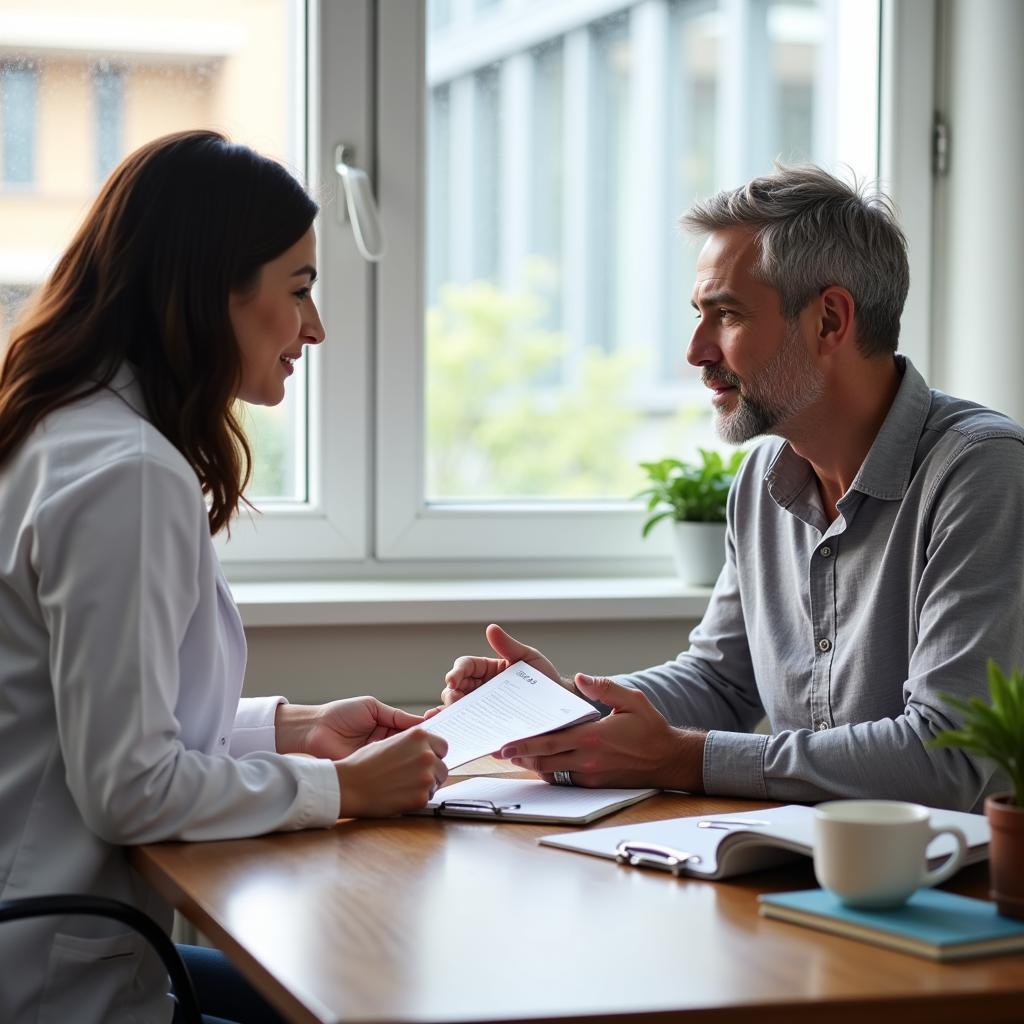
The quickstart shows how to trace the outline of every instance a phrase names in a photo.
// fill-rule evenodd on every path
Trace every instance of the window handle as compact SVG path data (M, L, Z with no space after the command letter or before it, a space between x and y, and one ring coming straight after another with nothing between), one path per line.
M334 148L335 170L339 178L344 195L347 220L351 223L356 246L361 255L368 261L375 262L382 258L386 248L380 224L378 212L367 173L350 162L353 156L353 148L339 142Z

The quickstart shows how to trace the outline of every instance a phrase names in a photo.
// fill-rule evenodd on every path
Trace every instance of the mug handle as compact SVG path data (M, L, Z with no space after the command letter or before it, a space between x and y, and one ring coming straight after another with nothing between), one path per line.
M960 868L968 852L968 843L964 832L956 826L949 826L942 828L930 828L932 838L948 833L957 841L958 846L940 866L932 870L926 871L920 884L925 887L931 887L947 879Z

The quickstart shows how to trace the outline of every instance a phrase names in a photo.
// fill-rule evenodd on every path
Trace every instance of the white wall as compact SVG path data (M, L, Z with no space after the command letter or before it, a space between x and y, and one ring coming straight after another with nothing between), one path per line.
M391 703L409 707L436 704L444 675L457 655L488 653L482 630L489 620L483 616L478 624L249 629L249 661L245 690L247 695L283 694L296 702L315 703L338 697L371 693ZM687 638L693 622L668 623L658 622L588 623L517 623L510 633L545 652L564 674L580 671L608 674L646 667L670 659L687 646Z
M939 110L949 125L949 171L936 182L935 316L936 340L934 383L946 391L987 404L1024 422L1024 290L1020 284L1024 263L1024 7L1022 0L945 0L940 21Z

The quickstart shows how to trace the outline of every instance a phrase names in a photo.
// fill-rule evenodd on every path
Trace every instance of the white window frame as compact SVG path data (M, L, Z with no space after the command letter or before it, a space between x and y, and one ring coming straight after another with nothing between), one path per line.
M370 357L373 334L373 268L357 252L334 168L334 145L341 141L372 176L374 145L372 62L374 23L371 0L347 0L343 5L327 1L307 3L308 28L301 24L296 43L306 50L304 89L307 103L305 133L309 190L322 208L317 220L319 280L313 291L328 333L325 344L306 349L308 501L303 503L276 501L258 502L259 515L244 511L232 524L230 538L218 538L221 559L229 566L233 578L298 574L309 576L323 574L337 564L365 560L369 554L370 435Z
M243 515L222 553L233 577L420 576L628 573L662 575L671 567L667 535L640 539L640 511L635 503L470 503L431 505L424 500L423 428L425 204L425 4L402 0L311 0L309 17L316 50L309 59L309 163L312 192L321 204L318 298L329 338L309 359L310 502L303 506L269 505L254 527ZM929 252L932 228L931 128L934 105L934 0L882 0L879 160L881 180L894 199L910 243L911 256ZM337 141L350 145L375 186L388 253L376 268L358 256L337 193L332 151ZM930 265L919 259L904 319L901 347L926 374L930 363ZM624 6L622 0L607 0L609 12Z

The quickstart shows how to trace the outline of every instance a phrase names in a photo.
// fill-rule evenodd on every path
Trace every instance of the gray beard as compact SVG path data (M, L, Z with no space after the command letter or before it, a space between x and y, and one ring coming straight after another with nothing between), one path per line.
M786 423L820 399L824 393L824 377L813 366L800 342L794 325L776 356L744 386L738 377L726 371L706 373L704 379L719 380L737 387L737 407L731 413L717 412L715 425L719 436L729 444L739 445L759 436L779 433Z

